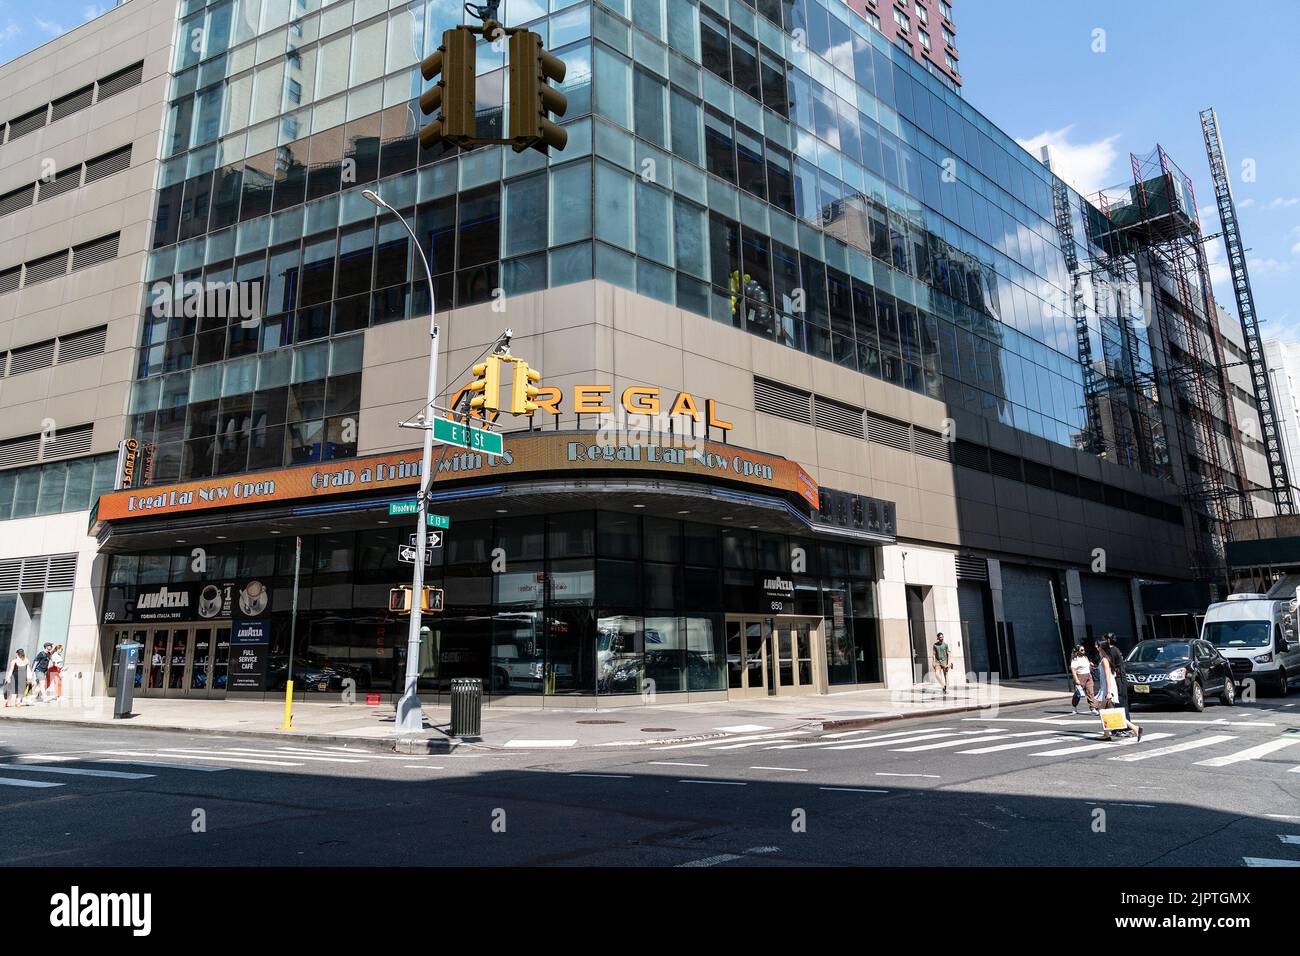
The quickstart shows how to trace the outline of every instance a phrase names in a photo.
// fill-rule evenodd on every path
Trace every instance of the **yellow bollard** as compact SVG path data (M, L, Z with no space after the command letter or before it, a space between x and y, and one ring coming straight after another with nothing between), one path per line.
M284 730L290 730L294 729L292 725L292 709L293 683L291 680L286 682L286 693L284 715L284 719L283 724L277 729Z

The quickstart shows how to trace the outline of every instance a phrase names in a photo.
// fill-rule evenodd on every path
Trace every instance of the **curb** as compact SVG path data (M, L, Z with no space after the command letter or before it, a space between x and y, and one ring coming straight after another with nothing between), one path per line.
M824 731L855 729L894 721L927 717L935 717L990 709L988 704L972 704L927 710L923 712L909 713L895 713L869 717L823 721L820 728ZM1020 706L1054 702L1062 699L1060 693L1050 696L1031 698L997 705L999 709Z
M480 744L478 737L472 740L446 737L397 737L369 738L319 733L302 733L295 731L259 731L234 728L206 728L131 724L129 720L108 722L59 718L24 717L8 719L18 722L115 730L147 729L165 733L179 733L200 736L233 736L282 741L293 741L351 747L355 749L389 753L445 755L460 750L474 750L489 749ZM4 718L0 718L0 726L4 726Z

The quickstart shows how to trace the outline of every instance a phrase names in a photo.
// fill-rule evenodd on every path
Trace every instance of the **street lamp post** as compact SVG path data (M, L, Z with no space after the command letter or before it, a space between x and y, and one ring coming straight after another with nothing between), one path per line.
M395 731L399 733L420 732L423 728L423 717L418 692L420 665L421 615L427 540L428 498L432 484L433 436L432 424L433 406L437 396L437 370L439 329L436 322L435 289L428 260L413 229L406 219L372 190L363 190L363 196L378 207L391 213L401 222L409 234L423 264L428 282L430 302L430 349L426 406L418 418L424 433L421 481L417 504L416 552L412 579L413 585L409 629L404 693L397 705Z

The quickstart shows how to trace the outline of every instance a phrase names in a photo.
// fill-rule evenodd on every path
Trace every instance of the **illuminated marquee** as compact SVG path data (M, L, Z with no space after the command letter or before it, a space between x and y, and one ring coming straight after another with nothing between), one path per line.
M618 397L619 407L629 415L666 415L670 417L685 416L698 423L727 432L734 427L732 423L721 418L714 399L699 399L692 393L685 391L673 393L656 386L635 385L624 388ZM576 414L613 414L615 397L613 385L574 385L569 396L571 411ZM539 410L558 416L563 413L565 396L559 387L543 385L534 401ZM469 390L465 385L452 396L450 407L454 409ZM491 412L485 417L490 421L496 421L497 413Z

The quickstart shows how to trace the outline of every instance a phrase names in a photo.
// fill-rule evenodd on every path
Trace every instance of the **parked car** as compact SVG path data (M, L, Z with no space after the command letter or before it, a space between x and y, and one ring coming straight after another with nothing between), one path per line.
M1236 689L1231 666L1212 644L1204 640L1180 640L1163 639L1142 641L1134 647L1125 660L1124 675L1128 687L1130 704L1171 704L1190 708L1196 712L1204 711L1206 696L1217 695L1222 704L1231 705L1236 701Z

